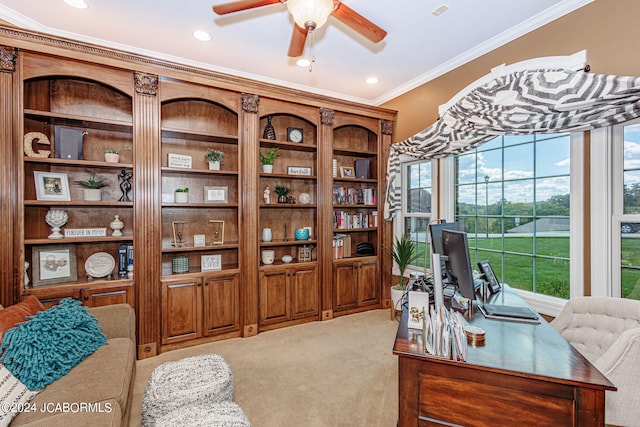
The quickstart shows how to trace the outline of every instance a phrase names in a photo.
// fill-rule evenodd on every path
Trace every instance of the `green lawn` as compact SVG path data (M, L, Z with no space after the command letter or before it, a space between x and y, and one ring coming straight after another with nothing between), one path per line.
M533 237L515 237L505 236L504 243L504 249L508 252L514 252L518 254L508 253L504 254L505 266L503 270L501 253L493 252L502 250L503 244L502 237L490 238L480 237L476 239L470 235L469 240L471 251L471 261L474 267L478 261L489 260L500 280L515 288L533 291L534 287L533 279L535 270L535 292L565 298L569 298L569 237L537 237L534 242ZM622 297L640 299L640 239L629 237L622 237ZM414 265L424 266L425 243L418 243L419 258ZM534 243L537 255L562 258L567 259L551 259L538 256L534 257L525 255L533 253ZM427 262L428 269L431 263Z

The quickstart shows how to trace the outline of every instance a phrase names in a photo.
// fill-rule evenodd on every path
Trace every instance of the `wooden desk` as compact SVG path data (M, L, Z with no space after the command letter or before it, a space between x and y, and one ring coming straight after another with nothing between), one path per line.
M467 362L456 362L423 355L422 331L407 328L406 309L401 317L393 352L399 359L399 427L452 425L475 426L510 426L524 423L531 426L604 426L605 390L615 390L615 386L576 350L550 325L543 319L539 325L485 319L475 306L474 314L469 323L486 329L486 345L481 347L469 347ZM507 288L504 292L504 298L498 294L492 302L508 305L527 305L519 296Z

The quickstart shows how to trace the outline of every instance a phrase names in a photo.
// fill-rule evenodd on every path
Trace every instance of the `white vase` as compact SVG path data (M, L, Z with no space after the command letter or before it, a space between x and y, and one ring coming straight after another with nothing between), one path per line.
M208 162L209 166L209 170L220 170L220 162L218 161L210 161Z
M273 264L275 260L275 251L273 250L262 250L261 256L263 264L268 265Z
M115 216L114 220L110 223L110 227L113 231L111 236L121 236L123 235L121 231L124 227L124 223L119 219L119 215L115 215Z
M264 164L262 165L263 169L263 173L272 173L273 169L273 165L272 164L270 165Z
M188 192L175 192L175 203L188 203Z
M101 201L101 193L102 193L101 189L89 188L85 188L84 191L84 200L87 201Z
M402 290L394 289L392 286L391 291L391 293L392 305L395 310L401 311L403 302L399 302L402 300L405 293L405 289L400 289Z
M272 238L272 232L271 228L263 228L262 235L262 240L265 242L271 242Z
M60 239L64 237L60 232L62 226L66 224L68 220L68 215L65 211L57 209L50 209L47 213L45 217L46 222L51 228L52 233L47 237L50 239Z

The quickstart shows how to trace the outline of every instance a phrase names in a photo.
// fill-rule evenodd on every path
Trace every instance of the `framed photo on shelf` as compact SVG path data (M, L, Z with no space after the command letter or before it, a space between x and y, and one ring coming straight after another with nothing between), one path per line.
M201 255L201 272L214 271L218 271L222 269L221 254L215 255Z
M204 186L204 201L210 203L228 203L228 186Z
M48 245L46 246L34 246L32 249L32 258L33 286L42 286L52 284L67 282L72 282L77 280L77 269L76 250L74 245Z
M39 171L34 171L34 178L36 190L36 196L37 200L67 201L71 201L67 174L63 173L59 173Z
M175 168L183 168L188 169L192 168L192 157L188 155L183 155L179 154L169 153L168 156L168 166Z
M194 234L193 239L194 237L194 244L193 242L194 247L203 247L206 245L205 240L205 235L203 234Z
M287 174L290 175L311 176L312 174L312 168L310 167L294 166L288 166L287 170Z
M354 168L352 167L345 167L341 166L340 169L340 176L343 178L355 178Z
M213 226L211 242L212 245L222 245L224 242L224 221L220 220L208 220Z

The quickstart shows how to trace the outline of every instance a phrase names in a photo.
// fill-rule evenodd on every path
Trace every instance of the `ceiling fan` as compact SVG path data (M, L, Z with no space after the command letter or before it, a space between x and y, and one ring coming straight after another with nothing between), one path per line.
M302 55L308 34L324 25L329 15L331 15L376 44L385 38L387 32L347 6L340 0L239 0L218 5L212 7L215 13L221 15L279 3L287 3L287 7L295 22L288 52L288 57L297 57Z

